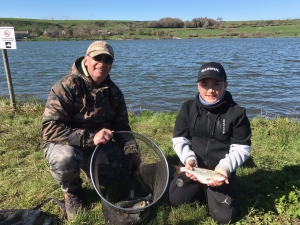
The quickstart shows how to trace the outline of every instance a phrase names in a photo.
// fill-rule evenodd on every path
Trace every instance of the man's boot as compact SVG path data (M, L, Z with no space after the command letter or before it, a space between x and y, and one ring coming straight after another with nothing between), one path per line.
M83 193L82 188L81 186L71 192L65 193L64 197L65 201L65 205L68 221L72 220L76 213L77 214L83 207Z

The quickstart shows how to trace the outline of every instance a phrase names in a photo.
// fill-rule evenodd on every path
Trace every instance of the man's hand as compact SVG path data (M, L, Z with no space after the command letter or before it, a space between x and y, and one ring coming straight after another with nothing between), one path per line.
M113 131L105 128L103 128L103 129L96 133L93 140L95 145L104 144L105 144L109 141L110 141L113 136Z
M130 140L132 141L128 141L125 143L124 150L124 151L126 155L131 154L138 154L138 155L140 154L140 150L138 145L135 140Z

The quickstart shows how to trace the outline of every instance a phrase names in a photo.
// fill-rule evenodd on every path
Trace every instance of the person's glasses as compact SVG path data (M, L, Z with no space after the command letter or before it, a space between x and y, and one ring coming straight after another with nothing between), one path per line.
M203 90L209 90L210 88L214 90L220 90L223 86L223 82L219 82L215 83L211 85L210 85L206 83L200 83L200 88Z
M113 58L108 56L108 57L101 55L97 55L91 58L94 60L100 62L103 60L106 64L110 64L110 66L113 62ZM92 57L89 55L88 55L88 56Z

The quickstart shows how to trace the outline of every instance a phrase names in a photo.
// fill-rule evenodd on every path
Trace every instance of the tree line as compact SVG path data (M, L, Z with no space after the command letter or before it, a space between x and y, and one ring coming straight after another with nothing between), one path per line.
M151 21L147 24L149 28L206 28L210 26L214 26L217 22L216 20L209 18L204 17L206 18L199 17L201 18L195 18L190 21L185 21L184 23L181 19L175 18L165 17L167 18L163 18L157 21Z

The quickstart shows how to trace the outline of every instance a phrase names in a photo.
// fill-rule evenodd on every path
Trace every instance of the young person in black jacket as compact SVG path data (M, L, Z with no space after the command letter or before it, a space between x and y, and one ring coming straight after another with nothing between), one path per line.
M236 212L237 204L236 175L235 171L240 166L249 158L251 145L251 134L250 123L246 115L246 110L235 103L230 93L226 89L228 85L226 73L222 65L215 62L209 62L200 67L197 81L199 94L192 100L185 101L182 106L176 120L173 137L173 147L180 160L180 165L192 170L195 167L205 168L216 171L226 176L225 180L220 182L216 180L209 184L202 184L196 177L189 173L179 173L171 182L169 192L169 200L171 205L176 207L184 203L189 203L197 201L206 204L209 213L216 222L220 224L224 224L229 223L233 219Z

